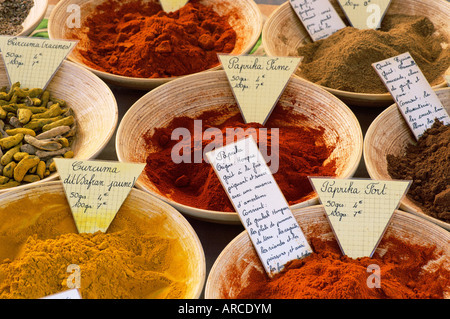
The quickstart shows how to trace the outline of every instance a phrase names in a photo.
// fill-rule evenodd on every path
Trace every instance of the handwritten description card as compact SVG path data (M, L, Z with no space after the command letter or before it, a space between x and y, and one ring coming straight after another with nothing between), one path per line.
M252 137L249 137L210 152L206 154L209 161L212 165L249 235L267 273L270 276L280 271L288 261L301 258L312 253L311 249L292 213L287 203L257 146Z
M172 12L177 10L183 7L189 0L159 0L160 3L163 10L163 11L168 12Z
M334 8L328 0L290 0L290 4L311 37L313 41L317 41L326 38L332 34L346 26Z
M226 73L236 99L240 108L243 117L246 123L257 122L255 123L265 124L291 76L300 62L300 58L294 57L273 57L244 55L240 56L224 55L219 55L220 60Z
M379 28L382 20L390 4L391 0L337 0L346 15L352 26L359 29L375 29Z
M409 187L410 181L383 181L363 179L345 179L323 178L319 177L315 178L310 177L310 180L315 190L318 194L321 202L325 209L329 222L338 241L343 254L352 258L367 257L371 257L379 242L394 212Z
M450 118L438 97L409 53L409 52L378 62L371 64L384 83L397 104L401 112L416 138L418 139L423 133L427 129L434 123L436 118L446 124L450 123Z
M105 232L114 218L117 212L133 187L137 179L145 166L145 164L127 163L103 161L84 161L76 159L67 159L55 158L54 160L61 178L70 207L79 233L93 233L97 231Z
M73 49L78 41L63 41L34 38L15 37L7 36L0 36L0 48L9 79L10 84L21 82L21 87L28 88L40 88L45 89L53 76L66 57Z

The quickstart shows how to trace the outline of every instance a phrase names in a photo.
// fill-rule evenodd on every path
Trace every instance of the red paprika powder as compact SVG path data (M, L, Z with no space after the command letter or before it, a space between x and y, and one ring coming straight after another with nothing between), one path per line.
M245 131L253 128L256 132L253 136L260 149L273 150L279 154L262 154L268 162L273 160L274 156L278 157L279 167L274 177L286 199L291 206L314 194L307 176L335 176L336 165L334 160L328 160L335 146L326 144L323 128L307 128L293 123L305 122L304 116L293 113L290 109L276 105L267 123L263 126L257 123L245 123L237 107L232 111L220 107L215 110L205 112L196 118L202 120L202 134L209 128L214 127L222 131L224 144L226 144L227 128L242 129L240 134L242 138ZM178 117L173 119L167 127L159 128L145 136L149 149L157 145L157 150L148 155L145 173L151 182L158 188L160 192L176 202L193 207L209 210L229 212L235 211L211 165L202 158L200 163L194 161L196 148L205 149L212 140L202 139L201 144L196 142L194 119L187 117ZM191 134L191 139L185 142L189 150L189 155L192 159L190 163L185 162L175 163L172 158L172 149L182 142L182 138L171 140L172 132L178 128L187 128ZM267 129L267 140L262 132L262 128ZM275 135L275 128L279 128L279 134ZM218 123L217 119L226 117ZM272 143L278 143L274 148Z
M123 2L114 0L108 0L102 4L96 7L83 24L81 30L87 30L86 34L81 35L74 31L72 37L80 39L80 52L86 65L98 70L118 75L143 78L155 78L185 75L209 69L219 64L217 53L230 53L234 49L236 41L236 33L229 24L226 16L221 16L212 9L201 4L199 0L192 0L182 8L174 12L165 13L158 2L142 1Z
M230 296L239 299L402 299L441 299L450 293L450 271L441 265L446 263L435 263L435 260L446 258L448 264L448 256L444 256L433 246L428 246L409 243L396 237L390 236L381 240L379 248L372 258L366 257L354 259L342 254L336 241L311 238L311 246L314 253L302 259L295 260L287 264L285 269L271 279L264 273L253 269L248 275L248 285L235 296ZM379 267L378 287L367 283L370 274L367 270L372 264ZM225 298L228 296L224 290ZM240 273L237 269L238 278ZM374 284L375 280L370 282Z

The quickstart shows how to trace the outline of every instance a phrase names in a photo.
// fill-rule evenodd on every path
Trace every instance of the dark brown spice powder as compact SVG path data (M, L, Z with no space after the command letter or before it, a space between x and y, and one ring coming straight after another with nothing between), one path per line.
M448 259L436 247L413 244L396 237L390 236L382 239L379 248L372 258L366 257L354 259L342 254L336 240L325 240L313 237L310 240L314 253L302 259L295 260L287 264L285 269L270 280L267 275L256 270L252 270L247 274L249 285L238 292L236 296L229 296L226 291L222 291L225 297L243 299L411 299L443 299L449 292L450 274L444 263L434 263L435 260ZM369 274L367 270L370 265L377 265L380 269L380 284L379 288L368 286L367 282ZM236 276L240 277L241 271L237 270L234 274L231 270L229 281L233 282ZM233 288L227 291L235 291Z

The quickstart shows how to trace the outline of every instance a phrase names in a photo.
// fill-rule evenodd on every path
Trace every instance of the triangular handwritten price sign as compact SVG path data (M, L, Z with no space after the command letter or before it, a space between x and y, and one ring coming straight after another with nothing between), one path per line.
M73 49L79 41L53 40L29 37L22 37L0 36L0 48L7 72L10 85L17 82L21 82L21 87L26 88L40 88L45 89L52 78L66 57Z
M445 125L450 123L450 117L443 105L409 52L371 64L394 99L400 111L417 140L428 128L432 126L436 119L444 123Z
M264 125L285 88L291 76L296 69L300 62L300 58L294 57L273 57L246 55L237 56L229 55L218 55L227 76L245 122L250 123L254 122Z
M282 270L288 261L305 257L313 252L290 209L288 204L277 184L259 149L252 136L251 136L206 153L207 158L213 167L233 205L242 223L247 230L251 240L266 272L270 277Z
M409 187L411 181L384 181L365 179L341 179L317 177L310 177L311 182L319 197L320 201L324 207L329 221L343 254L352 258L371 257L379 243L393 214Z
M290 0L290 5L304 26L313 41L317 41L326 38L337 31L347 26L345 24L329 1L330 0Z
M108 161L86 161L75 159L67 159L55 158L54 160L59 174L79 233L93 233L97 231L105 232L128 195L146 164L136 163L127 163Z
M379 28L382 20L390 4L391 0L337 0L343 10L352 26L358 29L375 29Z
M184 6L185 5L186 5L189 0L159 0L163 11L168 12L173 12L178 10Z

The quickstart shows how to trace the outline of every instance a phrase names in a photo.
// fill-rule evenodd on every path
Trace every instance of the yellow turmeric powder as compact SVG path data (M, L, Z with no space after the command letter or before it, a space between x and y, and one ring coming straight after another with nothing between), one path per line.
M0 298L39 298L69 289L67 282L71 273L67 271L70 264L79 266L82 298L88 299L135 298L183 298L187 287L187 282L190 275L186 265L187 256L179 239L171 235L164 223L164 217L147 218L134 213L125 205L120 209L106 233L99 232L92 234L78 234L73 218L64 195L50 194L39 199L40 207L35 207L35 202L26 198L16 203L12 203L0 209Z

